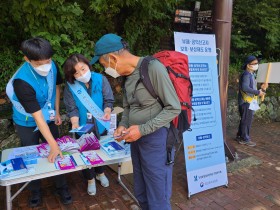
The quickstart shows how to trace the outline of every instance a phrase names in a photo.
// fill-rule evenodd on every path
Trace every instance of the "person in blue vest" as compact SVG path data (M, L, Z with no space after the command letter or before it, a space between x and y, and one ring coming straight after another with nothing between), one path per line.
M70 119L72 125L72 129L78 128L81 125L85 124L89 121L96 121L91 114L84 105L85 102L80 100L73 91L70 87L70 85L74 85L83 88L86 92L91 97L94 102L104 113L103 120L110 120L111 116L111 112L113 108L114 99L112 90L110 85L106 77L99 73L93 72L90 64L87 58L80 54L73 54L64 62L63 68L65 76L67 83L64 90L64 101L68 115ZM104 173L104 166L96 167L90 169L86 169L82 171L84 176L88 181L87 191L89 195L96 195L96 189L95 178L100 181L103 187L109 187L109 181ZM97 121L97 130L95 130L95 134L100 135L105 135L107 131L106 131L104 126Z
M165 66L155 59L149 63L148 67L150 79L156 93L159 97L164 106L160 104L159 100L152 96L140 81L140 75L139 70L144 58L131 54L128 48L128 44L119 36L115 34L106 34L99 39L96 43L94 51L95 55L91 60L91 64L98 62L105 68L105 73L115 78L122 76L126 77L124 85L125 93L123 96L123 103L124 111L118 127L114 132L114 136L117 141L124 140L130 144L133 168L134 193L142 210L171 210L170 200L172 192L172 176L173 164L167 164L167 156L166 145L168 130L170 123L181 111L181 106L175 90L169 77ZM174 149L171 155L173 160L174 153Z
M57 156L63 157L62 153L55 139L59 137L58 125L62 124L59 112L60 86L62 80L57 66L52 59L53 53L52 47L48 41L39 37L35 37L22 42L21 46L21 50L24 56L25 61L13 76L7 85L6 91L13 105L13 120L22 145L23 146L38 145L40 139L44 142L48 143L50 147L50 152L48 158L49 162L53 163ZM72 199L68 189L64 175L54 176L56 187L56 194L60 195L62 203L67 204L72 203ZM28 187L31 192L31 195L29 199L29 207L37 207L41 202L40 180L30 181Z
M257 90L257 83L255 79L255 73L258 69L259 61L255 56L251 55L246 58L242 67L243 72L240 77L239 87L238 100L239 107L240 121L237 134L236 139L240 144L250 146L252 147L257 145L255 142L251 140L250 131L255 111L259 108L257 100L258 96L262 96L265 95L265 89L267 88L267 84L262 84L261 89Z

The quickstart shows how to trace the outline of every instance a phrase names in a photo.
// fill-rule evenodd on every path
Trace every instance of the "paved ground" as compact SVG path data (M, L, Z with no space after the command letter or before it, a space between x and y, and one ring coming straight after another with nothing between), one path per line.
M228 174L229 184L228 188L221 187L203 192L193 195L188 199L186 175L185 168L183 150L180 151L174 168L173 183L172 210L199 209L212 209L217 210L221 209L234 210L240 209L245 210L249 209L256 210L280 209L280 123L274 123L266 124L254 123L252 130L252 138L257 142L257 146L253 148L239 144L233 140L236 130L235 128L228 128L227 133L228 139L237 150L240 160L228 163ZM65 206L60 203L58 198L51 193L53 189L52 182L48 179L43 180L43 205L35 209L45 210L54 209L95 209L118 209L122 210L131 209L135 210L139 209L130 197L120 186L116 180L116 173L108 167L106 172L110 180L110 188L104 188L97 184L97 196L89 196L86 192L86 184L83 180L80 172L69 174L67 178L74 201L72 205ZM13 209L29 209L26 202L29 195L28 191L24 190L13 202ZM0 210L5 209L5 188L0 186ZM132 187L132 179L131 175L125 175L124 182L130 187ZM21 186L19 185L11 187L14 192Z

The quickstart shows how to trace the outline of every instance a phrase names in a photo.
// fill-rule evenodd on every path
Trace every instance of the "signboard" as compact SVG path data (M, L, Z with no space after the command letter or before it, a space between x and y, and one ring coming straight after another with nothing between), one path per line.
M193 16L193 12L188 10L181 10L177 9L175 13L175 17L174 21L175 23L179 23L190 24L191 22L191 17Z
M197 20L196 31L199 33L208 33L212 32L213 29L212 12L211 10L207 10L205 11L198 11L197 14Z
M280 83L280 62L273 62L275 63L271 63L270 70L269 76L268 74L267 76L268 68L268 63L260 64L257 73L257 81L258 83L262 83L266 82L266 78L268 75L267 82L270 83Z
M189 194L190 195L209 189L228 184L223 137L221 116L217 67L217 57L215 39L215 35L180 33L182 32L174 32L175 50L188 55L189 60L190 74L191 80L193 84L193 91L192 106L197 120L192 122L191 127L192 131L186 131L183 135L184 148Z

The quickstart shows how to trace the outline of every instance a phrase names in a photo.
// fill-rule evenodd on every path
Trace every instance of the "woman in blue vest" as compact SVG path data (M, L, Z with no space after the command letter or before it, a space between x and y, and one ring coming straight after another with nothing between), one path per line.
M53 162L58 155L62 157L62 153L55 139L59 137L58 125L61 125L61 119L59 113L60 85L62 82L61 76L56 65L52 60L53 51L51 45L47 40L37 37L22 41L21 48L25 61L13 76L7 85L6 91L13 105L13 120L21 142L21 146L39 145L39 139L49 144L50 148L50 153L48 157L49 162ZM72 203L72 199L68 189L64 175L60 175L54 177L58 195L59 194L61 197L61 203L68 204ZM31 195L29 199L29 206L34 207L39 206L42 200L41 197L40 180L30 181L28 187L31 192Z
M79 100L72 90L69 86L69 84L73 84L80 87L83 87L93 100L98 107L102 110L104 110L104 114L103 119L108 120L110 119L111 112L113 107L114 99L111 87L106 77L101 74L95 72L91 72L92 68L87 58L80 54L73 54L66 60L63 66L65 77L67 83L64 90L64 102L66 107L67 113L70 119L72 125L72 129L78 128L81 125L85 124L92 116L87 110L83 104L84 102ZM88 186L87 191L89 195L96 195L96 189L95 178L100 181L103 187L109 187L109 182L107 178L104 173L104 167L102 166L83 170L84 177L88 180ZM99 129L94 132L102 135L106 134L105 128L97 121L97 127Z

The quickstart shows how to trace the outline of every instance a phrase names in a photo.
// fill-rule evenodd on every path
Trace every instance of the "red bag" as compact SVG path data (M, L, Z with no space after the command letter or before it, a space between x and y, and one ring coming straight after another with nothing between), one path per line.
M162 102L155 93L150 80L148 72L148 63L152 60L156 58L167 68L169 76L171 80L177 94L179 100L181 104L181 113L177 117L173 119L173 123L174 127L178 129L179 132L183 132L190 129L192 114L192 108L191 104L193 88L192 83L190 79L189 73L188 56L182 53L175 51L162 51L157 53L152 56L145 57L141 65L140 70L140 77L141 81L146 88L153 97L158 99L162 106L163 106Z

